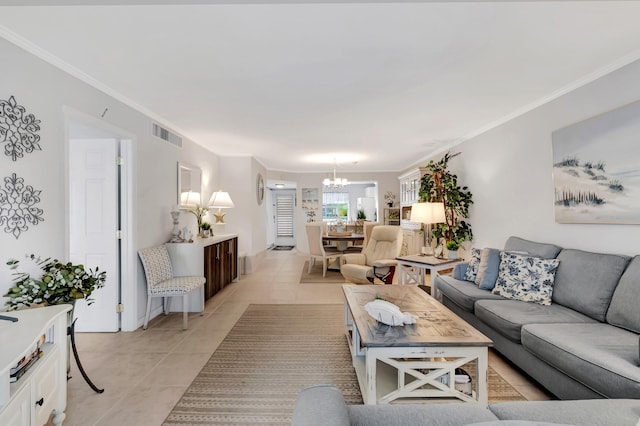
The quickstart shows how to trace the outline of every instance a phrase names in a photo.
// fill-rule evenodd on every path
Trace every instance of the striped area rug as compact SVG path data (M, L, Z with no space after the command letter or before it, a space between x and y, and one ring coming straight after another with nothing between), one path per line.
M349 403L358 404L362 402L344 331L344 309L342 305L250 305L198 375L166 419L164 425L289 425L296 394L303 388L316 384L333 384L341 390Z
M333 384L341 390L348 404L363 404L344 331L344 309L342 305L250 305L172 410L163 424L169 426L190 425L289 425L297 392L304 388L316 384ZM522 396L490 368L489 373L489 401L524 400Z

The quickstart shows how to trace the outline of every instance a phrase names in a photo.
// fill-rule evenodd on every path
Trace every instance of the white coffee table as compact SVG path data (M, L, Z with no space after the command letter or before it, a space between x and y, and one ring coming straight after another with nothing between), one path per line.
M487 375L488 365L488 347L492 345L492 341L419 288L412 286L382 285L354 285L344 284L343 289L345 296L345 326L354 365L365 404L385 404L395 401L424 402L449 399L480 403L484 406L488 401ZM418 317L417 324L392 327L378 322L365 311L364 305L378 297L397 305L404 312L412 313ZM455 369L475 361L475 377L471 395L456 390L454 381ZM442 377L448 378L448 384L443 383Z

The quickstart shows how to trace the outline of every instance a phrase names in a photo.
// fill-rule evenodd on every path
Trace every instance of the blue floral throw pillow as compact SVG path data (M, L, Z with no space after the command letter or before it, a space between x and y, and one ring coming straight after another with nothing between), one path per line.
M472 248L471 251L471 257L468 264L465 274L463 278L466 281L470 281L475 283L476 277L480 263L481 252L480 249Z
M499 295L505 298L510 299L547 305L551 304L554 280L557 269L560 261L556 259L544 259L508 252L501 252L501 259L497 281L492 293Z

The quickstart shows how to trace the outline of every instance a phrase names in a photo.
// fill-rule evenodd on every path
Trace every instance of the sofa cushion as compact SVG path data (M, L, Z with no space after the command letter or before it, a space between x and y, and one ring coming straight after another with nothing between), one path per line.
M490 404L488 408L501 419L562 423L577 425L610 426L636 426L640 413L640 401L631 399L605 400L591 400L565 401L536 401L514 402L501 402Z
M296 399L292 416L291 425L296 426L317 426L329 424L339 426L349 426L350 422L346 404L343 396L340 390L330 385L317 385L303 389L299 392Z
M555 258L562 249L561 247L551 244L539 243L512 236L505 243L504 251L508 251L525 253L531 256L549 259L551 258Z
M500 250L491 248L483 248L480 253L480 262L478 267L478 271L475 282L481 289L488 290L492 290L494 287L498 276L501 257L500 256Z
M512 252L502 252L498 277L492 292L508 299L518 300L546 305L550 305L552 296L554 279L559 261L556 259L545 259L528 256L519 255Z
M465 274L463 279L471 282L475 282L480 262L480 253L481 255L480 249L472 248L471 251L471 256L469 260Z
M636 256L631 261L627 267L614 291L606 318L607 322L634 332L640 333L640 310L638 306L638 302L640 293L640 256Z
M575 324L527 324L522 329L522 344L525 349L555 368L577 381L609 398L640 398L640 369L637 362L638 352L638 335L634 333L606 324L598 323L589 323Z
M447 404L403 404L363 405L351 405L347 407L351 425L356 426L399 426L422 425L439 425L448 426L465 425L476 422L491 421L499 420L495 415L480 404L458 403L451 403ZM324 423L328 426L332 423Z
M487 422L473 423L465 426L572 426L568 424L551 423L549 422L543 422L523 420L499 420L497 421Z
M594 319L559 305L554 304L547 306L514 300L478 300L475 304L475 315L482 321L507 338L517 343L521 342L521 327L527 324L544 323L596 323Z
M489 291L481 289L477 286L474 283L462 280L458 280L452 277L444 275L439 275L435 277L437 288L442 294L461 308L469 312L474 312L474 304L477 300L488 299L494 299L504 300L501 296L495 295Z
M604 321L614 290L630 259L628 256L595 253L571 249L564 249L556 258L561 261L556 274L552 298L553 302L573 309L600 321Z

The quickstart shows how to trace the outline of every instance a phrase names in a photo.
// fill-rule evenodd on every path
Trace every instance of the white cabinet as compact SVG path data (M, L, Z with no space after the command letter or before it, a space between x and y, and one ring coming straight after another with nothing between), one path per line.
M403 243L401 255L410 255L420 253L423 242L424 234L421 232L422 224L410 221L411 209L412 204L419 201L419 194L421 183L421 177L428 172L426 168L421 167L399 177L400 183L400 223L403 230Z
M67 325L67 312L71 310L71 305L58 305L47 307L4 313L8 316L19 318L17 322L0 321L0 343L2 347L0 354L0 425L33 426L40 426L46 423L53 412L53 424L60 425L64 419L67 399L66 370L68 356ZM46 338L41 346L42 356L33 364L31 368L14 383L10 383L10 370L24 357L30 354L43 334Z
M420 179L421 173L420 169L417 169L399 177L400 183L400 205L401 211L400 213L402 222L408 221L410 217L411 205L419 200Z
M29 382L24 387L17 392L12 399L9 406L0 413L0 425L7 426L22 426L30 424L30 406L31 396Z
M42 425L46 424L51 412L56 409L56 400L53 396L59 387L66 387L66 380L61 382L61 378L65 378L66 369L61 369L57 359L58 345L54 345L46 359L39 360L40 365L35 365L36 371L34 371L34 376L31 381L31 393L33 404L33 408L35 408L35 425Z
M401 256L412 255L421 253L421 248L423 244L423 234L420 230L412 229L403 229L403 242L401 252Z
M417 169L399 177L400 183L400 205L410 205L413 203L418 201L419 196L418 196L420 187L421 169Z

